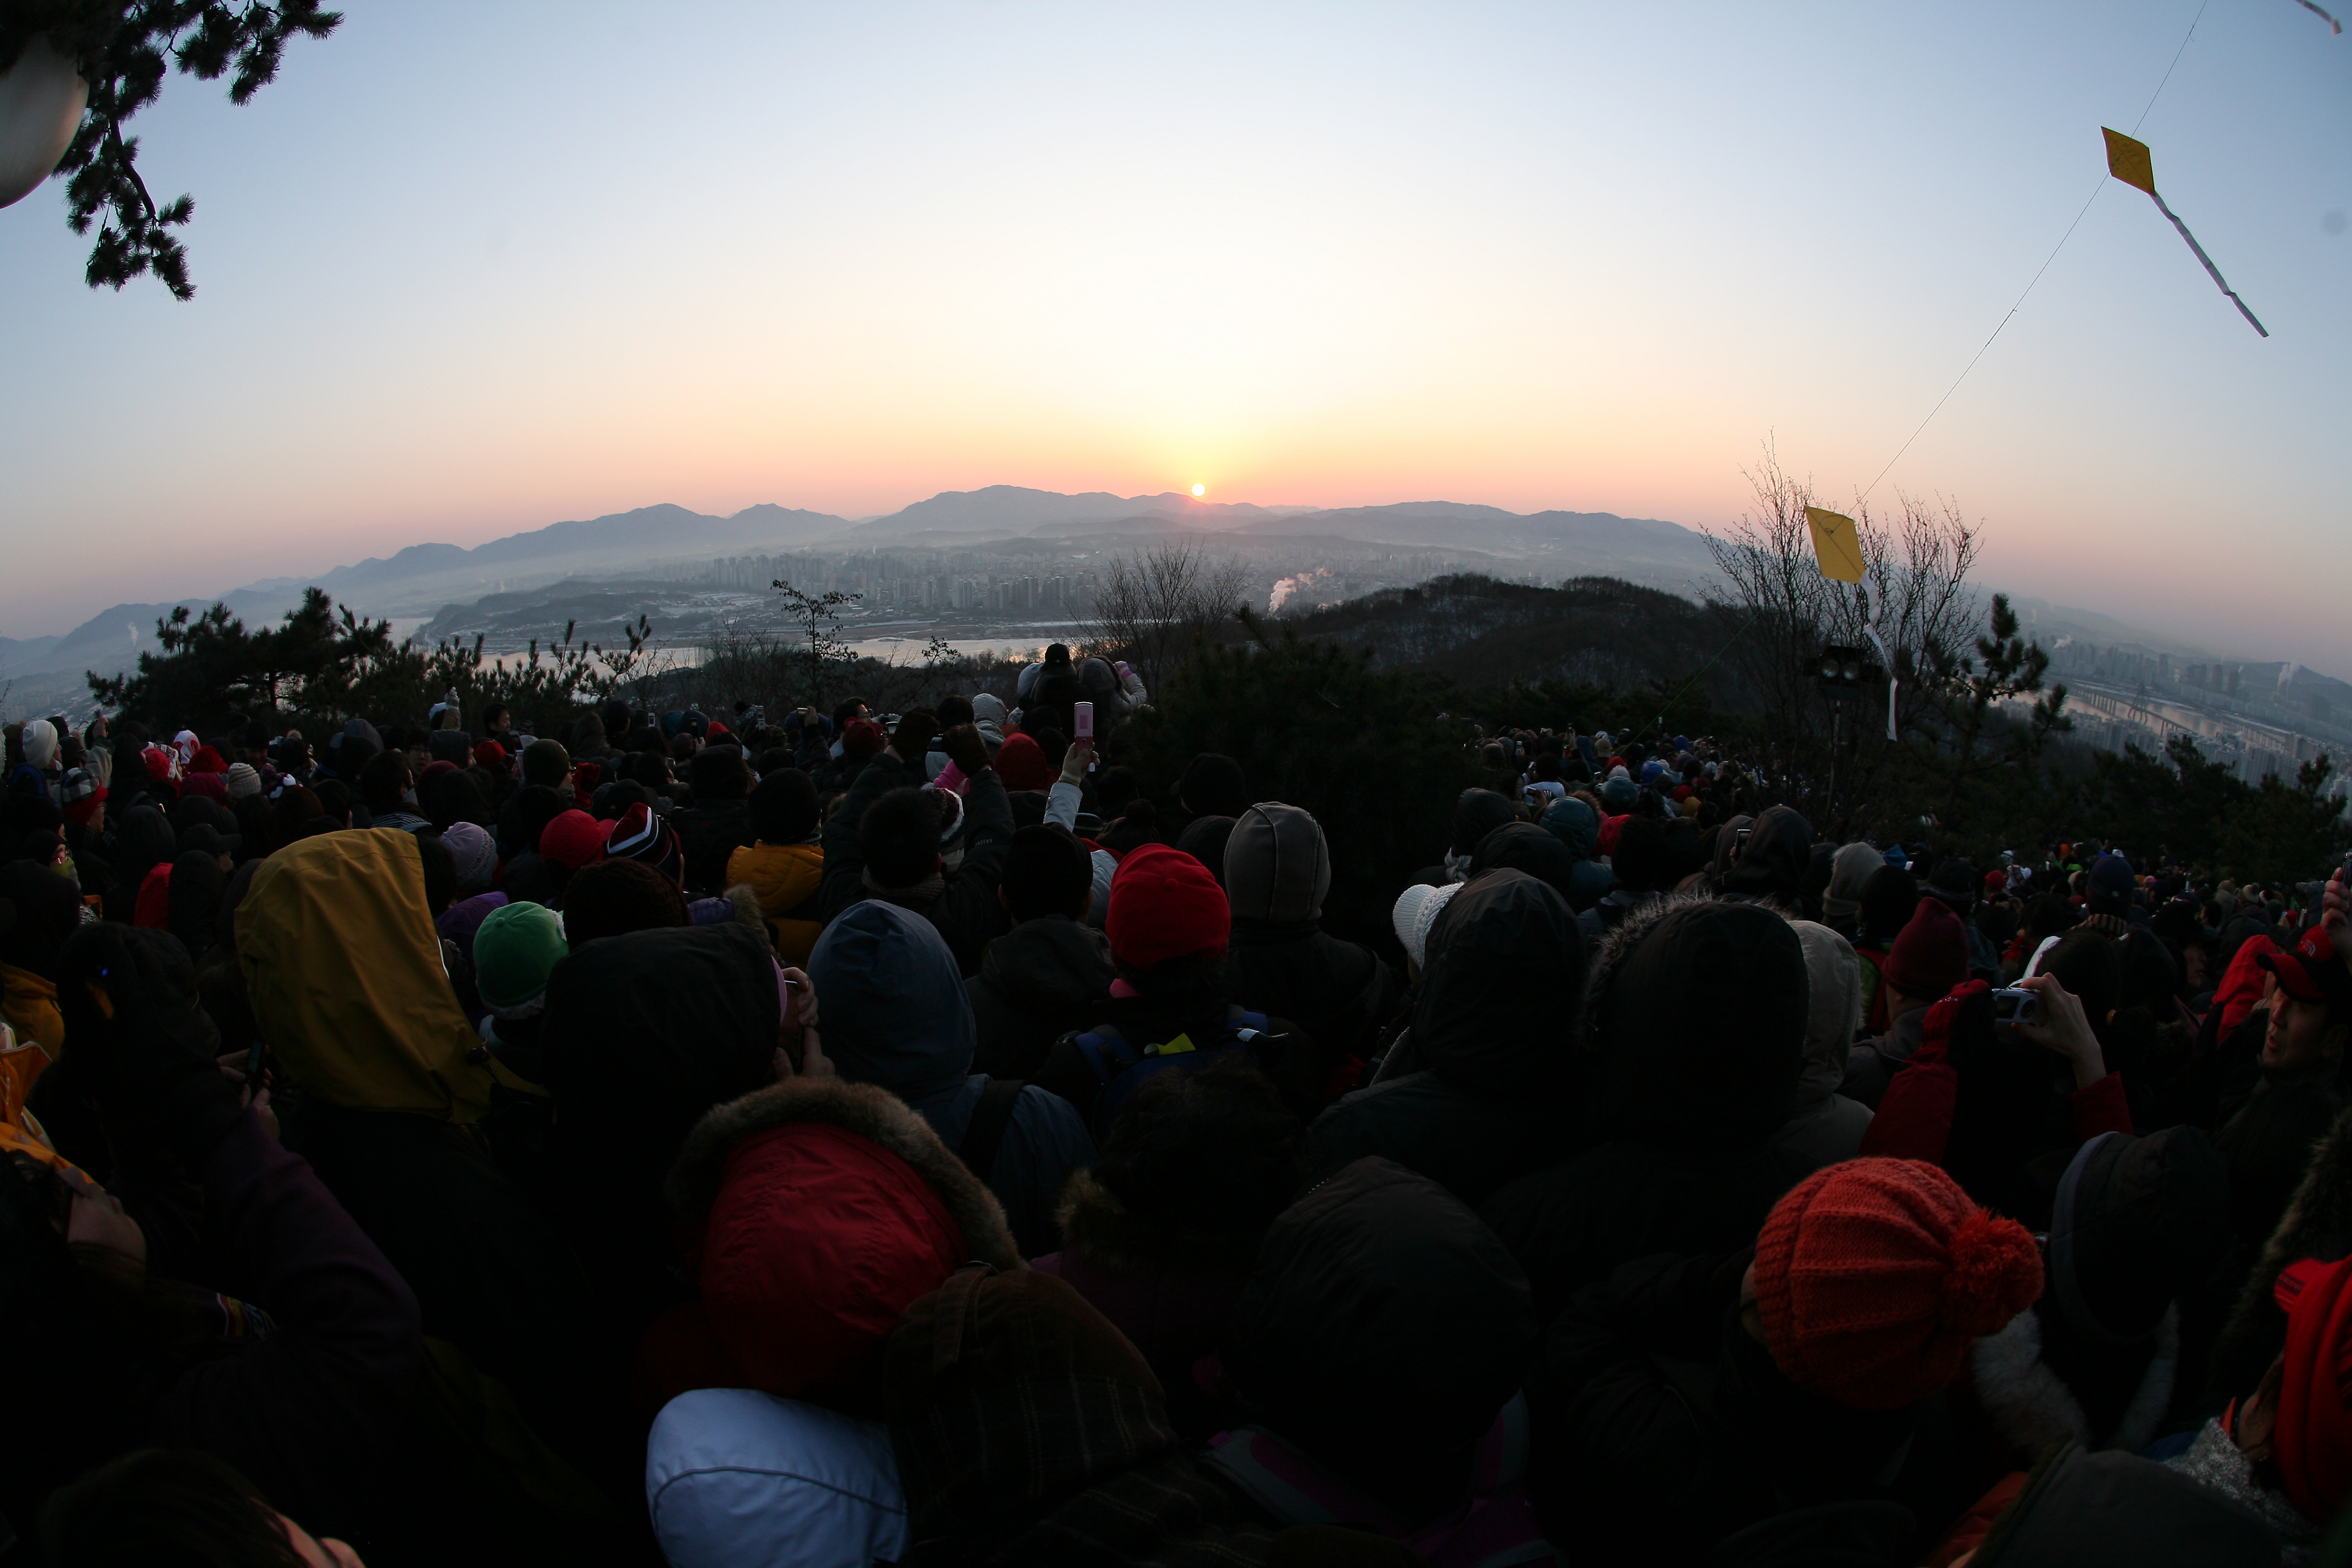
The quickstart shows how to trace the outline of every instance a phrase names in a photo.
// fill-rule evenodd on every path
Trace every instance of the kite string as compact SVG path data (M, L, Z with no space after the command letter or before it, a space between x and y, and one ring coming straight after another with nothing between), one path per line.
M2105 184L2108 176L2103 174L2095 184L2082 207L2059 241L1991 333L1938 401L1894 456L1857 499L1864 501L1916 441L1948 401L2022 305L2075 231ZM2143 124L2169 81L2193 37L2205 11L2210 4L2210 0L2200 0L2200 7L2164 75L2134 126L2135 134ZM1748 621L1740 626L1715 655L1688 678L1662 708L1653 724L1662 724L1664 714L1690 688L1709 668L1753 626L1759 616L1751 615ZM2240 300L2239 308L2251 322L2255 319ZM2263 331L2260 322L2254 321L2257 331ZM2223 284L2224 293L2229 291Z
M2075 231L2105 185L2108 175L2102 174L2067 230L1991 333L1938 401L1857 499L1864 501L1946 405L2025 301ZM2184 38L2134 128L2135 134L2144 123L2174 73L2210 0L2202 0Z

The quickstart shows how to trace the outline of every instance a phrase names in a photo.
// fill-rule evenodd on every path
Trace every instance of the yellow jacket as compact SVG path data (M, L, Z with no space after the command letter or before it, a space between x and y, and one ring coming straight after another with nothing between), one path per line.
M780 963L795 966L804 964L824 922L816 914L815 900L824 878L824 855L817 844L779 846L762 842L735 849L728 860L726 884L747 884L753 889L768 926ZM799 907L808 905L803 916Z
M54 984L31 971L0 964L0 1016L22 1041L39 1046L52 1062L61 1056L65 1036L64 1021L57 1002Z

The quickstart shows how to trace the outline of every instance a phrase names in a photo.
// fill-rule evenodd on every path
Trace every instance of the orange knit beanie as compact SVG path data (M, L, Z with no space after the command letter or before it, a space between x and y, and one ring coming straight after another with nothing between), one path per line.
M1920 1162L1876 1158L1846 1162L1818 1172L1780 1199L1762 1226L1754 1260L1755 1284L1768 1346L1783 1373L1797 1386L1853 1408L1894 1410L1934 1393L1954 1381L1973 1339L1997 1331L2040 1296L2043 1279L2039 1247L2025 1227L1979 1208L1943 1169Z

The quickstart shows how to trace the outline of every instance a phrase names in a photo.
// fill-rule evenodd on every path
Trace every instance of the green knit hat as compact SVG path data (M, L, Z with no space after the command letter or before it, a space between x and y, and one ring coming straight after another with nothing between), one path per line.
M510 1014L542 997L555 966L570 952L562 924L554 910L534 901L511 902L489 913L477 931L473 950L477 985L483 1002L496 1013Z

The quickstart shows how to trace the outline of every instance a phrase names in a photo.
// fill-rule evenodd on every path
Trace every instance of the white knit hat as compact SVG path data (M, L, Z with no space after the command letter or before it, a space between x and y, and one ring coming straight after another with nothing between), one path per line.
M1414 965L1425 968L1428 937L1440 913L1465 884L1456 882L1439 886L1417 884L1405 889L1396 900L1392 913L1392 925L1398 938Z

